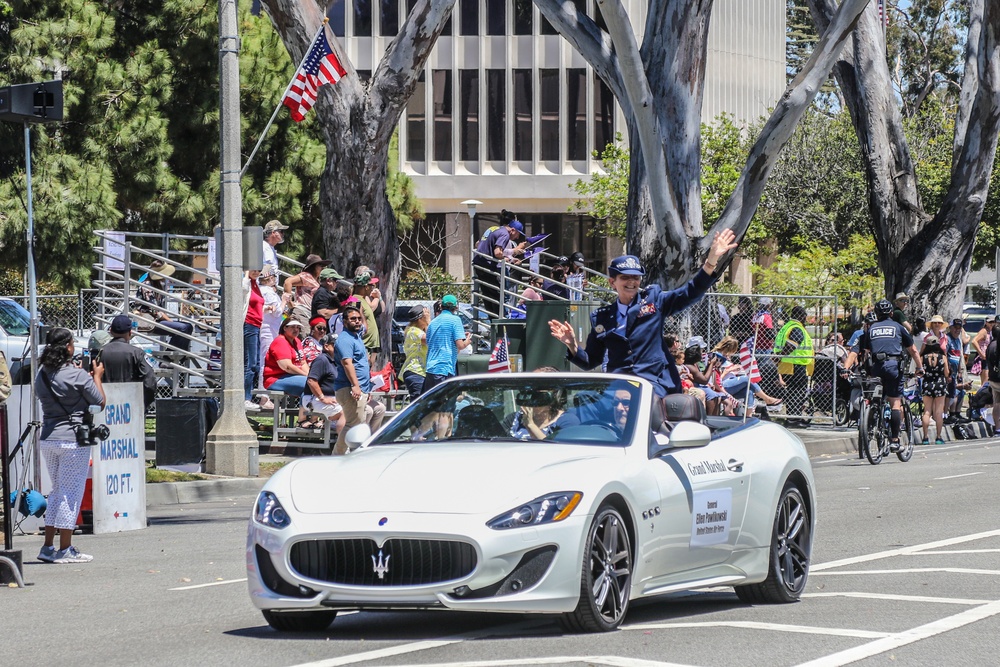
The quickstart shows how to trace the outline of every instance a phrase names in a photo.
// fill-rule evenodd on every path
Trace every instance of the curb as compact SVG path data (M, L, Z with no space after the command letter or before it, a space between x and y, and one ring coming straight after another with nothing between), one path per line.
M166 482L146 485L146 506L150 507L235 499L244 499L255 496L265 483L266 478L224 478L186 482Z

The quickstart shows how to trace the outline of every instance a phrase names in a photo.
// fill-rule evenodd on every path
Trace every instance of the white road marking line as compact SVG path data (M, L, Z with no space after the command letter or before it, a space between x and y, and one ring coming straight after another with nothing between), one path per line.
M202 584L179 587L168 589L170 591L182 591L203 588L223 585L237 583L246 582L248 578L241 578L239 579L218 581Z
M543 657L473 661L461 661L442 663L415 663L411 665L402 665L398 667L514 667L524 665L564 665L572 663L584 663L590 665L601 665L609 667L692 667L688 665L617 656L548 656Z
M927 555L931 556L936 555L962 555L977 554L1000 553L1000 549L969 549L967 550L949 550L918 552L910 555Z
M846 458L828 459L814 461L814 464L827 463L839 462L851 460L845 457Z
M1000 574L1000 570L973 569L971 568L954 568L946 567L944 568L918 568L896 569L866 570L834 571L829 572L809 573L819 576L861 575L884 574L901 574L924 573L941 572L963 574L979 574L995 576Z
M972 606L986 604L991 600L986 600L951 598L943 598L927 596L920 596L855 592L824 592L822 593L807 593L802 595L803 598L842 597L878 600L888 600L921 603L934 603Z
M825 570L903 555L908 555L918 552L994 537L1000 536L1000 530L992 530L983 532L921 544L898 548L855 557L851 557L811 566L810 574Z
M954 475L935 478L934 477L934 481L953 479L984 474L986 471L979 471L981 472L976 472Z
M970 624L1000 614L1000 600L988 604L969 609L954 615L859 646L855 647L801 664L797 667L840 667L902 647Z
M693 628L737 628L806 634L840 636L845 637L870 638L874 639L888 637L892 633L861 630L833 628L746 621L730 621L726 622L683 622L653 623L622 626L621 630L655 630Z
M473 631L443 638L439 640L428 640L408 643L397 646L380 649L312 662L299 664L292 667L338 667L342 665L349 665L403 655L459 643L471 639L477 639L499 634L503 634L522 629L531 625L532 621L522 621L515 623ZM457 665L463 663L453 663Z

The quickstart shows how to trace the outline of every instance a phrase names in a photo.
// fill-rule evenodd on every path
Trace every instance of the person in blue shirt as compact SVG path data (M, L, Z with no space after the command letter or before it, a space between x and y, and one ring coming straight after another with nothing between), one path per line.
M345 425L340 431L334 450L335 455L347 454L346 433L353 427L365 422L365 411L372 388L368 355L361 335L364 328L365 318L358 306L352 303L343 308L344 331L338 336L334 346L334 360L338 367L337 376L333 385L337 402L342 406L345 417Z
M731 229L716 234L704 264L691 280L677 289L665 291L658 285L639 288L645 272L636 256L626 255L613 259L608 270L611 286L619 295L615 301L595 311L591 316L592 327L584 347L580 346L570 323L551 320L549 324L552 335L568 347L567 359L586 370L596 367L607 357L607 371L629 373L650 380L659 396L681 392L681 382L673 357L663 352L662 333L665 318L683 310L698 300L715 282L713 274L721 257L738 247Z
M454 295L448 294L441 299L442 312L431 321L426 332L427 349L426 370L423 389L423 394L427 393L443 381L457 374L456 367L458 352L472 344L471 333L466 332L458 313L458 301ZM450 435L453 414L450 410L438 414L436 432L438 440Z

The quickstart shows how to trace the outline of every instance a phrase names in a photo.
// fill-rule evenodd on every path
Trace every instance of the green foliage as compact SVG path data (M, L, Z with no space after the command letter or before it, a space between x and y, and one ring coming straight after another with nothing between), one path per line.
M412 179L398 168L399 159L398 130L393 133L390 141L386 193L387 197L396 217L397 225L397 233L401 235L411 231L416 223L425 218L425 212L422 204L415 194L415 185Z
M845 248L837 252L817 241L810 241L794 254L780 256L771 267L752 266L756 282L755 290L767 294L836 295L839 306L845 308L866 306L883 297L884 283L877 265L877 255L874 241L870 236L855 234Z
M579 179L570 186L579 198L569 210L583 212L593 217L596 221L589 233L594 236L609 237L624 239L626 235L630 158L629 149L623 145L622 133L616 133L615 141L609 144L599 153L595 150L592 157L601 160L601 171L595 171L588 180Z
M957 99L963 71L964 42L968 20L968 3L960 0L898 0L887 3L890 21L887 33L887 58L895 67L890 68L895 88L902 102L905 116L915 116L926 101L934 99L949 105Z
M433 265L421 265L418 269L409 271L400 282L397 296L397 300L438 300L448 293L456 296L460 302L471 303L471 286L468 281L464 284L456 284L453 276L440 267Z
M779 252L786 253L805 248L809 242L818 242L836 250L845 248L850 238L858 233L870 233L871 227L864 170L855 133L848 113L844 109L832 116L811 108L804 116L778 160L765 187L764 195L755 217L762 236L769 236L777 240Z

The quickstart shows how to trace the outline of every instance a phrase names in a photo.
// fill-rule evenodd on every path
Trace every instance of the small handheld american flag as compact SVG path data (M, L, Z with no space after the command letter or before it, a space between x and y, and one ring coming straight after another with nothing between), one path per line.
M754 354L753 336L745 340L739 351L740 365L749 377L751 383L760 383L762 379Z
M320 31L294 77L282 101L290 110L292 119L296 122L302 121L315 102L319 87L325 84L338 82L347 72L333 53L323 28Z
M488 363L488 372L511 372L511 369L509 360L507 340L506 337L501 337L497 342L493 350Z

